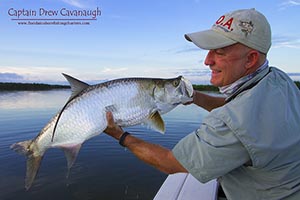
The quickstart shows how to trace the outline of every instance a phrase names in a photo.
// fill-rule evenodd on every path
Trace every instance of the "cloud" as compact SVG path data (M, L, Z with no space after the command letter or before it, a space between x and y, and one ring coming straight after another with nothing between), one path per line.
M300 78L300 73L288 73L289 76L299 76Z
M284 10L291 7L300 6L300 0L287 0L283 1L280 5L279 3L280 10Z
M79 0L64 0L62 1L72 6L79 8L86 8L86 5L84 4Z
M177 55L175 54L181 54L193 52L199 53L200 51L204 51L201 48L197 47L194 45L186 46L188 45L181 47L177 48L173 48L160 51L163 53L173 54Z
M287 73L291 79L293 79L295 81L300 81L300 73Z
M274 36L272 42L272 47L275 48L283 48L281 47L289 48L300 49L300 38L291 36Z
M129 70L128 68L122 67L120 68L105 68L102 70L101 70L99 74L101 75L102 79L106 79L116 77L121 77L128 74Z
M182 75L189 76L209 76L211 72L209 69L200 68L199 66L199 68L185 69L177 69L178 73L181 73Z
M118 74L128 70L128 68L106 68L102 70L102 73L114 74Z
M186 48L185 48L175 51L175 54L187 53L192 52L198 52L202 50L203 49L201 49L197 47L188 47Z
M38 67L22 66L17 67L5 66L0 66L2 72L0 72L0 81L3 82L31 82L44 83L59 82L64 81L65 83L65 80L61 74L62 72L67 73L72 73L74 70L68 68L60 67L53 67L47 66L49 67L42 66Z
M202 68L201 67L197 68L192 68L190 69L186 68L176 69L178 75L181 75L188 79L194 84L210 84L211 73L210 69L206 68Z
M16 73L0 73L0 82L20 82L25 80L25 78L23 76Z

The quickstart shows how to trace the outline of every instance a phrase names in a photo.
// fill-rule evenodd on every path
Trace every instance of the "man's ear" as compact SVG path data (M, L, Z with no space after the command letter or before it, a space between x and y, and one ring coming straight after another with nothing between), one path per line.
M246 69L250 69L254 67L259 67L260 65L260 58L259 60L260 56L260 53L256 50L250 50L247 55L247 59L246 66L245 64Z

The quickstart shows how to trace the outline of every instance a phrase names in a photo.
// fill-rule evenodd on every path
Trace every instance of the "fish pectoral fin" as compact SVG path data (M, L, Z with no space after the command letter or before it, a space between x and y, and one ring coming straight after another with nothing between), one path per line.
M90 85L71 76L66 74L62 73L65 78L66 78L69 83L71 87L72 93L70 99L74 98L76 96L85 89L90 86Z
M67 176L68 178L69 172L71 168L74 164L78 154L82 145L83 144L76 144L74 145L64 146L60 148L64 151L65 155L65 156L67 160L68 171Z
M154 130L159 132L163 134L165 133L165 125L163 120L161 116L157 110L156 112L152 113L148 118L147 124Z

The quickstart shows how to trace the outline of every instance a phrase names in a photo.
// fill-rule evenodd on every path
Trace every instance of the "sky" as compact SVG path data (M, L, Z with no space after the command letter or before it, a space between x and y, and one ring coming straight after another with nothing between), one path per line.
M222 15L237 9L254 8L263 13L270 22L272 30L272 46L268 54L269 65L275 66L288 73L293 80L300 80L300 21L300 0L283 0L263 1L259 0L245 1L235 1L213 0L207 1L193 0L42 0L1 0L0 12L0 82L31 82L54 83L66 83L61 73L66 73L89 83L93 83L123 77L155 77L168 78L182 75L189 79L196 84L209 83L210 71L208 67L203 64L207 51L200 49L184 39L184 34L207 29ZM97 16L66 16L78 11L98 11ZM35 22L54 22L57 24L31 24Z

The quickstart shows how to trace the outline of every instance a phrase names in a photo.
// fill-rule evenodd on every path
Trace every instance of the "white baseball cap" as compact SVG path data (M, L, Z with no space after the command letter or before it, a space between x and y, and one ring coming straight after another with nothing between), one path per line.
M193 33L185 34L185 37L187 40L192 42L200 48L208 50L222 48L237 43L241 43L249 47L259 51L266 54L270 48L271 44L271 30L270 25L264 15L257 11L253 8L254 9L249 9L237 10L226 14L221 16L213 25L211 29L203 31Z

